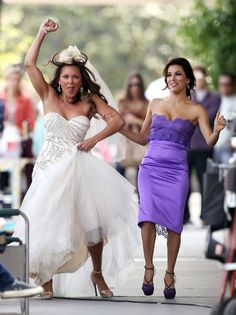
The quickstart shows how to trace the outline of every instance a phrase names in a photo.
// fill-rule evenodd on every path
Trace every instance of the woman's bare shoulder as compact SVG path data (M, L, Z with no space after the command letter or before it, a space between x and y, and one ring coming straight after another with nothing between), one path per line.
M151 101L149 104L150 109L153 113L156 112L157 112L163 108L161 107L165 107L168 102L168 98L156 98L152 100Z
M190 109L195 112L198 112L204 110L205 112L205 109L203 105L199 103L195 102L191 100L190 99L188 106L189 104Z
M155 105L157 105L161 103L166 99L164 98L155 98L151 100L150 103L151 104L154 106Z
M191 100L190 101L189 106L189 110L191 114L194 118L194 120L198 120L200 117L204 117L208 114L207 113L203 105L199 103L195 102Z

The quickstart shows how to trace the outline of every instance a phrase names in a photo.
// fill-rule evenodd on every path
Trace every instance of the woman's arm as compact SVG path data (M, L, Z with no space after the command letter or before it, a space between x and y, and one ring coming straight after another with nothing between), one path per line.
M226 125L226 121L224 117L220 114L220 112L217 113L215 118L213 132L210 126L209 119L208 115L205 109L201 106L199 106L198 111L198 121L201 132L206 141L206 142L211 148L215 145L218 140L220 132L224 129Z
M37 61L41 45L47 33L56 31L58 28L58 23L50 19L47 19L40 27L35 39L29 49L26 55L25 60L25 68L36 91L39 95L43 102L47 99L49 91L49 85L45 80L40 70L37 66Z
M110 106L105 103L101 98L97 96L93 96L93 100L96 106L97 112L105 121L107 125L104 129L92 137L88 139L83 141L78 145L78 149L85 151L90 151L96 144L98 142L106 138L119 131L124 125L125 124L122 118L118 112Z
M150 131L150 127L152 119L152 109L151 111L152 105L152 101L151 101L148 107L146 116L144 121L142 127L141 131L137 133L132 131L128 130L124 127L120 130L121 135L122 134L130 140L141 145L146 145L147 143L147 139Z
M142 127L144 120L144 119L139 118L135 116L135 115L131 113L126 113L128 114L124 114L123 117L126 124L127 125L136 125L140 127Z

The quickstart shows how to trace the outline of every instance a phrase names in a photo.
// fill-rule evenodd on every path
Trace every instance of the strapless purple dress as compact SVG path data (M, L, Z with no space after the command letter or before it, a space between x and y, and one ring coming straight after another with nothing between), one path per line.
M139 226L146 221L155 223L157 228L157 232L167 237L167 233L168 229L181 234L183 227L183 219L184 211L189 185L189 178L187 160L187 150L190 145L190 141L195 128L194 124L190 120L178 118L171 121L166 118L166 116L154 114L151 123L148 148L140 165L138 177L138 188L140 201L139 206L139 213L138 222Z

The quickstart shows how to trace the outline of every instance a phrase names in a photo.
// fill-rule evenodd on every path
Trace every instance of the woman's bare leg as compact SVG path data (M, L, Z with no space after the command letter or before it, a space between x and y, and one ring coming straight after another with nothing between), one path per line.
M107 297L112 296L112 292L107 285L103 277L102 272L102 262L103 246L103 242L101 242L93 246L89 246L88 249L89 252L92 260L93 267L93 271L91 276L93 283L97 285L99 291L102 296Z
M143 247L144 256L145 260L145 264L146 268L153 268L153 258L155 243L156 237L156 233L155 224L151 222L143 222L141 227L141 231ZM145 272L145 277L146 281L143 282L145 283L151 281L153 277L154 273L154 269L146 269Z
M181 234L168 230L167 250L167 271L170 273L174 273L175 266L179 250L181 241ZM166 283L169 284L173 283L170 288L174 288L173 275L166 273L165 276Z

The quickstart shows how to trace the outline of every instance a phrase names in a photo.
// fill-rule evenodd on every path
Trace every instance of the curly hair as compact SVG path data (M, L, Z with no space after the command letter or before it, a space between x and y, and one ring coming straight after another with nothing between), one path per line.
M181 65L187 78L190 80L186 87L186 94L191 100L191 91L194 92L194 88L196 84L196 80L194 75L193 70L188 60L184 58L180 57L176 58L174 58L169 61L165 66L163 72L163 73L165 80L166 86L164 89L168 88L167 79L167 75L169 67L173 65Z
M81 75L81 87L76 96L74 102L82 101L82 100L87 102L91 104L93 108L93 114L96 114L96 106L93 100L93 96L96 95L103 99L107 103L105 96L100 92L101 86L95 82L95 77L91 70L86 67L86 63L88 59L87 55L81 52L81 58L78 60L74 60L70 63L58 62L56 59L57 53L53 56L52 60L48 61L57 66L57 67L54 73L54 76L50 83L52 87L59 96L63 92L59 88L59 80L62 69L65 66L76 66L79 68Z

